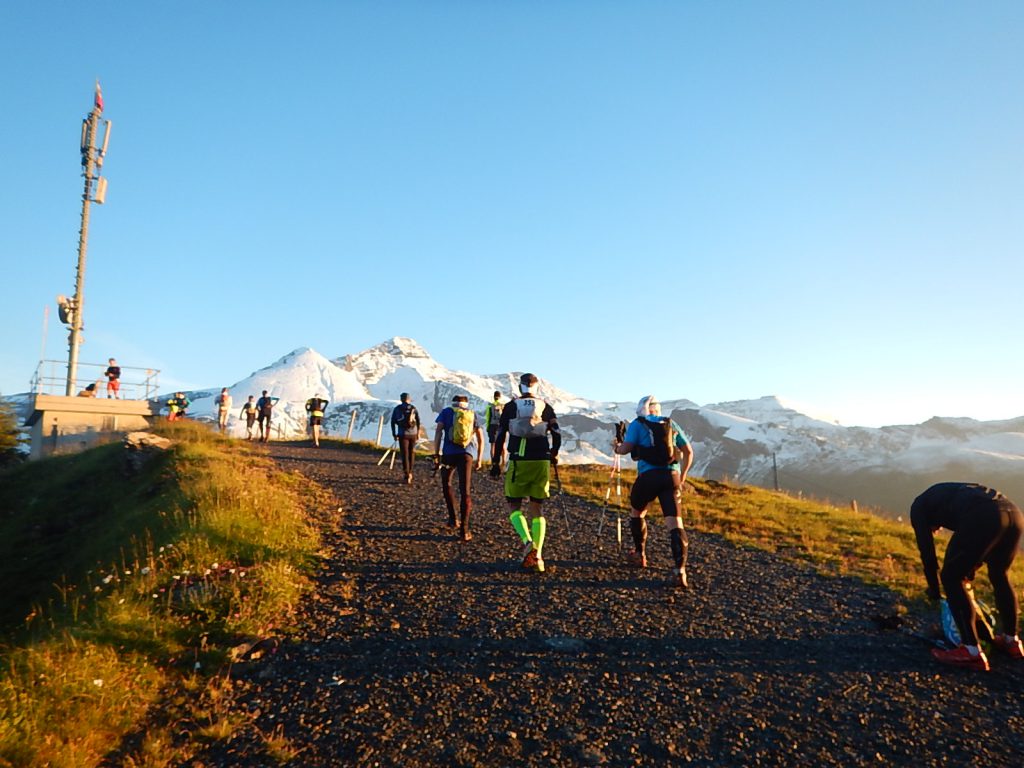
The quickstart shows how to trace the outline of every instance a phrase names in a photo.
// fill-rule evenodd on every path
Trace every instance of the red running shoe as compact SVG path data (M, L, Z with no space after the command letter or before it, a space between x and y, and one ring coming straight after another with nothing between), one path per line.
M977 656L972 656L965 646L961 645L951 649L944 649L934 648L931 652L934 658L938 661L945 664L978 671L989 671L990 667L988 660L984 653L980 651Z
M643 569L647 567L647 561L644 553L635 551L626 553L625 558L626 564L631 567Z
M537 570L538 559L536 550L533 548L531 542L530 548L522 560L522 568L528 570Z
M1004 634L996 634L993 639L993 647L1001 651L1011 658L1020 659L1024 658L1024 647L1020 639L1014 639Z

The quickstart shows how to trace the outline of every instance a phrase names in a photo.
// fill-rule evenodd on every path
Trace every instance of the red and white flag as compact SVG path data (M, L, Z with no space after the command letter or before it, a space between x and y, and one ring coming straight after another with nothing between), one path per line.
M103 99L101 90L100 85L97 78L96 85L94 103L95 107L99 112L103 112Z

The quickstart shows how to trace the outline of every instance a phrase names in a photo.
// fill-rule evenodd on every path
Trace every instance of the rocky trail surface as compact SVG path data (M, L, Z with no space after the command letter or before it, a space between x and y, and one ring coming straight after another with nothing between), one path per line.
M627 570L620 565L612 523L597 537L601 508L564 495L548 504L547 574L522 573L514 559L519 549L497 481L474 475L473 541L461 544L447 528L439 482L430 476L429 462L419 460L414 486L403 485L400 470L375 465L380 454L286 442L268 448L283 470L298 472L331 489L344 508L318 511L329 551L317 576L317 589L302 608L302 631L265 659L236 667L235 706L255 716L249 724L196 758L195 766L272 766L267 734L284 737L295 751L291 764L307 766L532 766L649 765L806 766L908 765L923 766L1018 766L1024 763L1024 664L996 656L989 674L939 668L926 645L902 633L879 631L869 617L893 612L895 598L887 591L842 578L828 578L763 552L737 549L713 535L690 528L689 592L663 587L671 559L661 525L650 526L649 570Z

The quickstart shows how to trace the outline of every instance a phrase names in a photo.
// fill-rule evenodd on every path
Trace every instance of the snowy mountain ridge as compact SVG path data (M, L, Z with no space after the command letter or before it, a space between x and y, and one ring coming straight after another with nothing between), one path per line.
M699 405L687 399L662 400L663 413L672 415L691 438L696 456L692 474L772 487L777 474L779 487L845 503L849 500L902 512L917 493L938 480L968 480L990 484L1021 500L1024 494L1024 418L993 422L937 417L921 424L875 428L845 427L827 417L808 415L784 399L773 397ZM395 337L362 352L330 359L309 348L299 348L229 387L234 403L228 430L235 435L245 434L237 413L248 396L267 391L280 400L275 410L274 438L301 438L306 432L305 400L317 394L330 401L323 429L327 435L373 440L390 443L389 417L402 392L408 392L431 436L434 417L457 394L466 394L480 417L495 390L506 399L515 392L520 371L484 375L447 369L411 338ZM616 422L634 418L635 402L594 402L541 379L538 393L556 410L563 433L563 463L611 463L610 446ZM192 393L191 417L214 419L216 388Z

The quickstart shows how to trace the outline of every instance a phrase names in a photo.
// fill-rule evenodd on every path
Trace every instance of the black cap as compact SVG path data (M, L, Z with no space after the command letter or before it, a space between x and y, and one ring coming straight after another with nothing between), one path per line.
M400 401L404 402L408 401L410 395L406 392L402 392L400 396Z
M538 378L534 374L530 373L523 373L520 378L520 383L529 386L536 384L538 382Z

